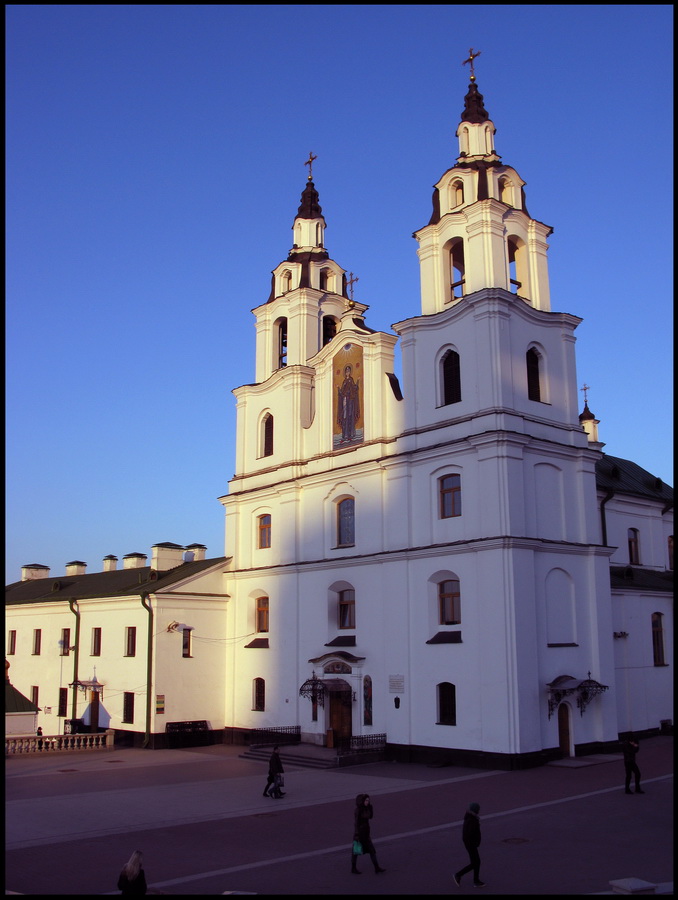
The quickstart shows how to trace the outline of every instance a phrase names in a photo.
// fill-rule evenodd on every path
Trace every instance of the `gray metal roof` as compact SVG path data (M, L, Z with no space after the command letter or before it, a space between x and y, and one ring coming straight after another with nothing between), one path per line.
M197 575L210 568L223 565L229 557L220 557L183 563L167 571L156 572L150 566L71 576L61 575L16 582L6 587L6 604L11 605L35 602L62 602L69 599L78 599L138 595L157 592L167 588L178 581Z
M673 489L658 478L636 464L628 460L603 454L602 458L596 463L596 485L599 491L613 491L618 494L628 494L653 499L666 505L673 503Z

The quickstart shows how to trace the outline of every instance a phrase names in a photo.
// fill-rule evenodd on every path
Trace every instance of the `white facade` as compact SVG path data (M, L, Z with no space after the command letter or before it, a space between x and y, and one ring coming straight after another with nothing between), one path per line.
M307 185L293 230L307 241L274 270L272 297L256 310L256 383L236 389L238 451L235 475L225 496L229 607L235 635L252 632L261 598L268 600L268 619L254 646L234 645L230 683L241 688L225 714L232 730L299 724L306 739L323 743L330 728L344 736L385 733L391 746L529 758L545 750L615 742L621 728L654 728L670 711L670 688L649 657L647 678L657 700L642 714L615 673L621 664L613 633L624 604L612 604L609 566L621 552L612 547L634 501L617 499L606 511L611 539L603 543L595 473L604 446L590 438L579 419L574 333L581 318L551 311L547 265L547 239L551 229L527 214L521 177L494 152L494 131L473 83L459 130L460 157L437 183L432 220L417 232L422 284L421 313L393 326L402 348L403 384L393 377L395 338L369 329L335 278L330 292L320 291L319 270L345 271L328 261L318 224L320 207L313 183ZM339 381L349 355L361 362L360 412L354 436L337 445ZM666 512L655 522L645 497L635 500L648 544L647 564L668 567L660 547L673 527ZM441 514L441 478L459 476L462 515ZM583 687L561 696L548 689L552 681L569 674L577 685L589 678L607 689L581 700ZM460 609L447 625L441 617L441 585L458 583ZM314 711L299 687L314 676L326 683L325 704ZM255 711L243 683L265 681L265 708ZM353 501L353 535L341 538L341 503ZM322 323L327 310L340 324L332 339L324 343ZM345 618L345 597L354 597L354 623ZM285 355L278 353L284 322ZM639 597L624 598L635 610Z
M143 554L128 554L121 573L107 556L102 574L90 577L80 561L67 564L67 577L55 591L45 566L25 566L22 581L8 588L7 616L15 684L25 693L39 685L40 705L57 706L59 691L68 685L68 716L92 724L92 693L103 687L96 723L154 746L168 722L204 720L236 741L249 729L299 726L304 740L318 743L355 736L385 735L394 755L521 766L541 762L550 754L613 745L620 732L658 729L672 714L672 490L632 463L605 455L591 411L579 415L575 349L576 314L551 311L546 242L551 229L527 213L523 179L494 151L495 130L472 79L459 128L460 156L437 182L431 220L416 232L421 271L421 307L387 334L368 328L365 305L352 301L345 273L324 247L325 221L313 181L307 182L293 226L293 247L274 270L270 298L254 308L256 382L236 388L236 472L224 497L226 552L221 559L205 560L203 546L185 562L180 545L155 545L150 568ZM64 657L57 648L67 627L76 649ZM31 652L34 630L43 629L43 653ZM394 375L396 345L402 352L402 385ZM136 628L136 654L128 654L128 629ZM101 647L93 653L93 629L101 629ZM50 731L43 708L38 723Z

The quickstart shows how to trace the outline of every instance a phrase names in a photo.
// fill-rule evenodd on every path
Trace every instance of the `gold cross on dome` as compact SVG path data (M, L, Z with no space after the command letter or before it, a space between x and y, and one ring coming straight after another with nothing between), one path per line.
M317 156L310 152L308 160L303 164L309 166L309 171L308 180L312 182L312 167L313 161L317 160Z
M470 78L471 82L475 82L474 60L481 54L481 50L474 53L473 48L470 48L469 53L469 58L463 61L462 65L470 64Z
M585 382L580 390L584 393L585 405L587 405L587 395L590 388Z
M350 276L347 280L348 285L350 290L350 299L353 300L354 289L353 287L354 283L358 282L359 278L354 276L354 275L351 271Z

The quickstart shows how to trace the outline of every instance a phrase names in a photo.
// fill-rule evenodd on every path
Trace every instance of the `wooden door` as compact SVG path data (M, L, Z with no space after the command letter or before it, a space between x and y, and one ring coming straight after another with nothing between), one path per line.
M333 730L335 742L344 739L348 740L352 735L352 697L350 689L344 690L334 690L329 693L330 704L329 715L329 727Z

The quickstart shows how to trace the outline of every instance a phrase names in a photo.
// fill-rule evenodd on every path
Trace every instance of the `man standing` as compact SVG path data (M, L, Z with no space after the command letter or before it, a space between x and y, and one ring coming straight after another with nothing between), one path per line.
M481 862L478 850L481 842L481 836L479 814L479 803L471 802L464 817L462 832L462 840L469 855L469 864L457 872L453 876L456 885L460 886L461 876L473 870L474 887L484 887L485 883L480 880L479 875Z
M625 794L633 794L630 788L631 777L633 776L635 780L635 794L641 794L645 793L640 786L641 773L636 762L636 755L639 749L639 745L635 738L632 734L622 745L625 770Z

